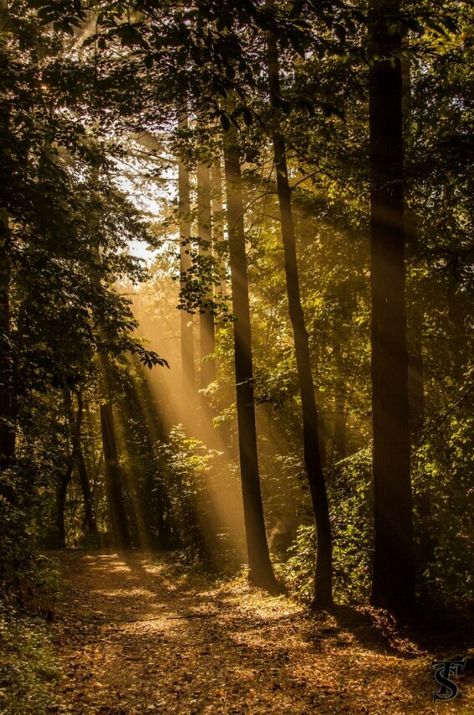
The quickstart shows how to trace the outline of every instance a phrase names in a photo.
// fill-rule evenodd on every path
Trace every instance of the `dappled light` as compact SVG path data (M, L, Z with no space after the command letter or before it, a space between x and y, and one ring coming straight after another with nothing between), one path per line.
M432 714L474 712L472 622L474 542L473 291L472 2L448 0L337 2L262 0L86 3L82 0L0 0L0 713L7 715L139 715L150 712L189 715Z
M270 597L249 588L242 578L215 585L204 583L191 574L177 579L172 561L157 561L147 554L92 556L68 555L64 561L64 572L71 580L72 591L60 611L54 634L61 644L65 666L64 687L72 714L90 706L106 711L126 690L130 709L211 713L254 712L302 713L317 710L324 701L324 713L435 712L427 703L432 684L421 651L409 640L394 646L357 611L345 619L325 613L313 618L302 607L283 596ZM468 710L470 701L465 699L464 706ZM81 596L91 594L87 602Z

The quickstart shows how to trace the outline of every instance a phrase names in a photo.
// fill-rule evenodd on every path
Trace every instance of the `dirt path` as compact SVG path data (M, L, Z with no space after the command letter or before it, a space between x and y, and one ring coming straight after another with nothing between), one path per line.
M284 597L270 597L237 581L212 588L180 576L170 563L150 559L143 554L111 555L86 555L66 553L60 557L67 587L53 626L53 637L61 670L56 701L50 711L75 714L104 713L111 715L131 715L136 713L231 714L253 714L265 713L297 715L336 713L371 713L474 713L473 687L465 679L458 681L463 694L452 703L438 703L435 708L431 701L434 684L430 671L431 655L414 655L409 643L401 650L393 649L373 633L362 618L346 615L309 618L303 609Z

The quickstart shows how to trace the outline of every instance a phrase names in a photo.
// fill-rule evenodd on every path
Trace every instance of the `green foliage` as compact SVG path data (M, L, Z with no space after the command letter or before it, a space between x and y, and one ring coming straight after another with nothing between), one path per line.
M315 526L309 525L302 525L298 527L295 540L288 550L288 557L282 569L284 579L290 590L298 599L309 604L314 596L314 579L316 560L316 533Z
M180 424L172 428L166 442L157 442L155 446L158 484L154 491L163 490L166 495L167 545L179 549L187 563L200 564L210 569L232 574L240 564L240 547L231 536L228 524L222 521L222 516L218 512L213 501L217 489L226 490L229 482L234 480L234 465L228 463L218 451L210 449L200 440L187 437Z
M8 524L4 531L14 531L18 540L18 547L14 550L8 538L3 542L2 563L6 570L2 574L2 593L0 599L0 711L6 715L40 715L48 713L59 675L45 621L50 619L57 599L62 587L56 563L48 557L40 555L34 547L28 526L23 525L24 536L21 528L7 519ZM14 565L16 569L15 575L6 571Z
M6 715L45 715L48 711L59 675L52 653L44 622L36 618L27 617L7 607L0 601L0 711Z
M369 595L370 583L371 528L370 455L367 450L362 450L334 466L328 476L328 485L333 543L333 559L334 597L336 602L344 604L366 602ZM314 595L314 572L317 549L316 531L314 525L300 525L297 530L295 539L288 550L288 557L283 568L284 578L290 589L298 598L309 603Z
M448 602L454 607L461 608L470 604L474 596L473 570L474 564L474 547L472 543L474 503L472 484L473 461L472 456L474 452L473 433L474 422L471 414L461 407L460 411L453 412L439 428L436 434L418 450L414 464L413 480L414 484L415 521L418 562L420 567L419 584L421 595L424 599L442 606Z
M0 580L3 593L13 589L15 594L22 598L32 576L32 563L33 557L32 540L28 532L30 526L29 517L31 506L31 496L25 481L25 471L11 468L7 470L0 470Z
M204 527L208 505L208 496L206 492L206 478L209 472L211 455L204 444L198 440L187 437L181 426L172 427L167 442L157 442L155 447L160 477L165 486L169 506L170 536L175 545L184 549L190 559L204 556L206 548L203 538Z
M210 249L209 243L198 237L192 237L189 242L181 242L190 257L191 263L190 267L179 276L180 282L180 291L178 308L191 314L207 312L213 315L216 321L225 322L233 319L229 311L229 296L222 295L219 289L226 276L222 266L222 257L212 255L211 251L203 253L202 249Z
M328 486L333 532L334 592L338 603L367 602L370 591L370 563L372 551L372 505L371 482L371 457L369 448L356 453L336 464L328 477Z
M80 438L100 532L109 530L98 407L110 398L119 417L120 464L127 515L134 545L143 535L149 545L182 549L188 559L233 564L238 552L215 511L210 493L236 483L238 468L232 345L228 299L219 288L228 277L226 240L221 240L212 257L195 237L187 247L193 262L187 276L176 276L176 195L155 196L174 176L174 156L184 157L192 174L196 162L220 160L222 132L236 126L242 155L260 462L268 532L274 553L281 559L292 542L284 569L290 587L304 599L311 599L315 543L301 451L300 401L292 331L289 322L271 140L276 118L285 137L298 249L300 287L309 336L333 526L335 596L343 604L368 599L371 559L369 253L367 240L369 219L366 13L344 2L244 3L199 2L183 8L171 3L102 3L93 24L80 1L13 0L1 19L0 96L9 99L0 115L0 311L8 316L0 331L0 349L10 356L16 400L17 456L0 474L0 578L4 589L27 601L36 587L37 544L47 542L55 528L58 486L66 474L74 446L64 404L64 391L82 391L87 417ZM472 176L472 9L468 3L429 3L407 3L402 19L388 29L407 38L403 58L411 78L405 107L408 295L410 351L422 359L425 405L413 435L413 481L419 593L428 601L467 602L472 594L472 510L472 419L469 412L472 344ZM176 415L147 392L140 365L177 367L179 356L163 358L156 352L177 305L192 314L208 310L221 320L217 333L218 377L203 396L213 410L213 421L228 451L224 456L170 423ZM86 543L83 498L76 464L65 495L67 544L77 546ZM281 94L270 107L265 72L265 32L276 34L281 60ZM137 296L137 286L150 275L128 249L133 241L145 242L157 251L152 281ZM151 194L167 215L158 227L126 194L129 181L139 194ZM144 324L154 317L151 346L137 335L139 312ZM187 130L173 128L185 107L190 119ZM170 277L181 278L180 296Z

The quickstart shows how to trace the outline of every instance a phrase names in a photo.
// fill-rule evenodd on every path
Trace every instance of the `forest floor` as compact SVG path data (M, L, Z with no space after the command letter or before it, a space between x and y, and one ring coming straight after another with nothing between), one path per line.
M314 615L285 596L270 596L246 584L242 578L213 584L181 571L169 560L138 553L116 554L90 554L66 552L59 555L65 586L51 626L55 655L60 668L50 713L129 715L147 713L220 714L253 714L266 713L295 715L341 713L375 715L385 713L474 713L474 684L468 675L457 680L461 693L453 702L432 703L432 695L435 685L430 667L433 656L454 655L424 650L408 639L394 633L389 637L371 622L367 611L346 608Z

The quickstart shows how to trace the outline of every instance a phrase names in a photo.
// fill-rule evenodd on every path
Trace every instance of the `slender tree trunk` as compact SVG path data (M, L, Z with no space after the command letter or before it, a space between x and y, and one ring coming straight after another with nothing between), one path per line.
M182 157L180 158L178 171L178 175L180 247L180 262L181 290L185 285L187 273L191 267L191 221L190 184L189 171ZM192 316L183 309L180 315L180 335L183 384L183 391L185 399L195 383L193 328ZM179 129L187 129L187 115L182 114L179 121Z
M169 537L165 516L169 499L166 488L164 476L158 465L156 470L150 471L147 477L145 493L145 515L149 531L149 540L151 544L155 543L164 547L168 545ZM146 419L150 453L153 453L156 442L167 443L169 439L169 428L165 423L160 404L152 392L148 380L144 377L142 365L137 364L139 387L142 391L148 408L144 417Z
M76 391L77 405L77 410L75 416L72 398L70 391L66 388L64 391L65 409L70 431L72 448L71 456L72 464L72 468L76 467L78 474L84 501L85 521L87 532L92 535L97 535L98 532L92 505L91 491L81 444L82 440L83 406L82 394L79 389Z
M64 519L66 498L68 486L71 480L73 469L73 462L71 457L68 462L66 472L58 477L56 495L56 508L55 529L53 547L56 548L61 549L66 547L65 517Z
M213 290L212 285L204 297L204 304L201 309L199 324L201 373L200 385L203 390L215 379L215 360L210 358L215 349L215 331L214 318L211 305L213 298ZM199 241L199 253L204 260L212 258L211 195L211 186L210 167L200 163L197 168L198 229Z
M9 185L8 157L9 115L7 95L0 84L0 469L8 466L14 458L15 448L15 422L16 424L13 372L13 360L11 338L10 293L11 284L10 239L7 192ZM8 63L8 51L5 31L8 9L6 0L0 0L0 83L3 77L7 77Z
M227 287L225 278L226 272L226 244L224 234L224 224L223 191L221 164L220 157L218 157L213 164L211 168L211 179L212 193L211 197L212 219L212 227L214 248L219 264L219 269L221 277L219 291L221 297L226 295Z
M111 403L104 403L100 408L102 437L105 463L106 490L113 538L118 548L127 548L131 545L121 481L121 473L118 461L118 456L112 407Z
M374 512L374 544L372 604L400 612L410 608L414 597L414 575L408 393L408 367L405 292L405 259L402 92L402 78L400 58L401 38L396 29L396 22L400 15L400 2L396 0L373 0L369 3L371 59L369 84L371 196L371 281L372 315L371 330L372 360L371 364L372 390Z
M85 514L85 524L87 533L92 536L98 535L98 531L94 513L89 479L83 454L81 447L76 454L76 463L83 497Z
M240 461L244 514L250 576L251 582L273 591L277 587L271 565L265 528L258 461L254 395L248 279L245 240L241 168L237 133L232 126L224 135L224 153L229 243L233 310L236 319L234 323L234 347L237 413Z
M274 159L276 168L278 193L285 260L285 269L289 310L294 337L299 386L302 406L304 460L316 522L317 538L317 554L315 580L315 605L324 607L332 604L332 554L331 531L328 502L319 446L318 420L311 366L309 343L301 300L298 271L295 234L291 202L291 191L288 178L285 141L277 126L273 132ZM277 45L273 35L267 34L268 52L267 58L270 93L272 104L277 110L280 89Z
M85 516L85 523L87 532L92 536L96 536L98 531L93 508L89 478L82 449L82 433L83 411L83 401L81 392L77 390L76 395L78 404L75 431L73 437L73 449L74 457L77 468L83 496Z

